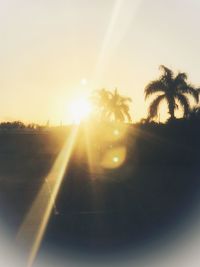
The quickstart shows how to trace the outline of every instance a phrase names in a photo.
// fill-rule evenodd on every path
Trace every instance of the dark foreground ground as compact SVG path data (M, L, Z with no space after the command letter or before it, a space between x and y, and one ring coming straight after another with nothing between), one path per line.
M108 254L129 249L136 251L149 245L155 240L169 239L172 232L178 232L187 222L198 205L200 186L199 170L200 128L197 124L185 122L167 125L144 125L128 127L128 131L121 139L112 141L105 141L101 134L93 135L89 137L95 167L90 170L86 156L85 131L81 129L67 170L56 202L59 213L56 217L52 214L42 246L46 250L52 248L60 253L70 251L77 251L88 254ZM7 227L11 239L15 239L16 234L24 217L61 149L71 128L66 130L28 133L0 132L0 215L3 222ZM119 168L111 169L105 169L99 166L101 154L111 146L124 146L127 152L125 161ZM95 130L100 133L101 126Z

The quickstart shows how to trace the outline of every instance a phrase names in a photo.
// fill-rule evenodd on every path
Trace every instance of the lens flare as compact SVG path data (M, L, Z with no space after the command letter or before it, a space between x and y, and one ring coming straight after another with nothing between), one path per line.
M126 158L126 148L123 146L119 146L121 147L112 148L108 149L105 153L101 162L101 166L104 168L109 169L114 169L120 167L124 162Z
M117 163L120 159L118 158L120 157L116 156L113 158L113 162Z
M19 230L17 237L17 243L23 251L27 256L27 266L31 267L33 263L39 248L45 232L52 211L55 206L55 201L64 176L66 170L68 165L74 143L75 143L78 127L75 125L63 148L57 158L50 172L47 177L44 177L44 181L41 189L31 207L29 212L25 218ZM47 188L47 184L45 181L48 181L48 185L51 191ZM49 191L51 193L49 196Z
M120 133L118 129L115 129L113 132L113 133L115 136L119 136Z

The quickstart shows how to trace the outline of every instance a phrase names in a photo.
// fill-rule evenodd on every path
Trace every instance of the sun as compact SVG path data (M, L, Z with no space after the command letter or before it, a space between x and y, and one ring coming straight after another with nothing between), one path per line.
M78 124L82 121L88 118L88 117L91 112L91 106L90 102L87 99L83 98L79 98L81 99L76 99L71 102L69 108L70 115L72 122Z

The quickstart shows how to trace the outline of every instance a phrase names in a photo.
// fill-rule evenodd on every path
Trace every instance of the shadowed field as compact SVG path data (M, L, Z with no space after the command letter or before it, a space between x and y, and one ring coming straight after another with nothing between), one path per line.
M160 125L141 125L128 127L126 133L121 139L112 141L105 141L104 137L97 134L101 126L96 127L96 134L91 134L89 140L91 157L93 162L92 169L88 162L87 148L84 136L84 128L80 127L76 143L70 160L69 167L65 174L56 203L58 215L52 214L42 246L43 249L53 248L60 251L79 251L87 253L108 253L133 248L137 249L150 244L154 241L169 236L172 231L181 229L189 219L198 203L199 185L199 153L200 143L199 139L200 129L191 123L183 122L177 122L176 124ZM44 180L60 151L71 128L59 131L37 132L29 133L5 132L0 134L0 206L1 218L7 227L11 239L14 239L21 224ZM126 159L120 167L109 169L103 168L100 163L103 152L118 145L126 147Z

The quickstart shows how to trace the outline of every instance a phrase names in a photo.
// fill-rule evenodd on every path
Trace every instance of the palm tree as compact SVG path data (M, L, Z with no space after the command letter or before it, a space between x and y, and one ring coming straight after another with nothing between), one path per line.
M119 94L117 89L114 90L114 92L104 89L103 89L96 91L96 95L93 95L92 100L95 105L100 112L101 114L101 119L108 120L112 121L112 120L120 122L127 120L131 123L131 117L129 111L129 107L128 102L131 102L131 98L122 96Z
M94 91L90 99L94 106L97 112L100 116L101 121L102 120L106 120L107 115L109 107L109 103L111 95L111 92L104 88L99 90Z
M159 79L153 81L148 84L145 89L145 99L154 94L157 94L157 96L151 103L149 109L149 118L151 119L157 116L159 105L164 99L167 103L170 116L170 119L175 119L175 110L179 108L178 103L183 109L184 113L184 117L187 117L190 111L190 105L188 95L192 96L197 104L199 100L199 89L197 89L193 86L187 82L187 77L186 73L179 72L175 77L173 71L161 64L160 68L163 73L162 74Z
M131 122L131 117L129 111L129 107L128 102L132 102L131 98L122 96L119 94L117 89L115 89L113 93L111 93L108 110L108 116L110 119L114 119L116 121L125 121L127 118L128 122Z

